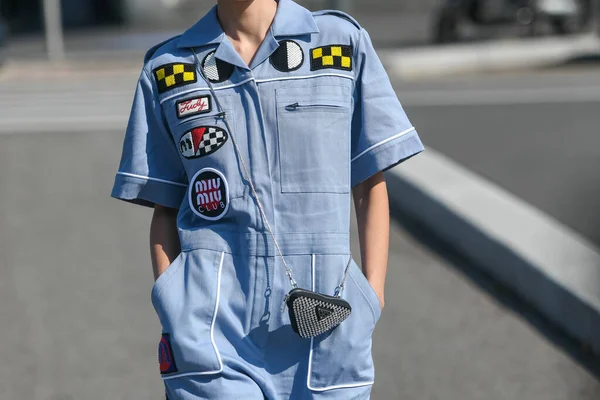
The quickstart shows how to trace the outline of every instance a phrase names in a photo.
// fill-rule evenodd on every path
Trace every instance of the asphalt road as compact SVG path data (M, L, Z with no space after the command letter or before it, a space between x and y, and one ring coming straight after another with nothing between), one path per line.
M147 246L150 211L108 198L121 147L122 132L93 130L93 126L82 126L81 131L68 133L36 132L0 135L0 274L0 355L0 400L144 400L163 397L156 363L156 348L161 330L150 303L151 273ZM600 381L546 332L470 274L467 266L449 263L419 242L394 221L391 239L390 266L386 310L375 332L374 347L377 375L373 399L514 400L594 400L600 396Z
M413 123L417 128L425 143L492 181L565 224L600 246L600 176L598 169L600 158L600 62L588 66L576 65L542 71L528 71L498 75L467 76L441 79L425 82L396 82L396 89Z

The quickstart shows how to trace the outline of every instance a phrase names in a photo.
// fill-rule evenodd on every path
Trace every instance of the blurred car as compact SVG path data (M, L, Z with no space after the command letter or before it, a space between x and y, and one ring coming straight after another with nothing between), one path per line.
M553 34L561 34L576 33L588 28L592 19L595 0L443 0L436 11L434 24L433 41L437 43L449 43L462 41L464 37L463 33L466 25L475 30L490 27L502 28L517 27L521 35L535 36L539 33L541 25L545 23Z

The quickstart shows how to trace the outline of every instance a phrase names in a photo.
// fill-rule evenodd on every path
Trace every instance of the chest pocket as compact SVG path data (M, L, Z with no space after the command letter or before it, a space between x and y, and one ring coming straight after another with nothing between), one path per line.
M315 86L278 89L276 93L277 105L278 137L281 189L282 193L348 193L350 186L349 166L350 162L351 94L349 87L339 86Z

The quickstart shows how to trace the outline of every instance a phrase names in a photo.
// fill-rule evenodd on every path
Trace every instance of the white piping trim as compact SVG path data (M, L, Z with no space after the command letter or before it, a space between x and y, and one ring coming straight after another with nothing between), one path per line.
M312 279L311 290L314 291L316 290L316 256L314 253L312 256L311 266L312 270Z
M297 80L302 79L307 79L326 76L331 76L340 77L353 80L356 79L352 76L343 74L337 74L331 73L329 74L319 74L308 76L287 77L283 77L267 79L256 79L252 77L238 83L214 88L215 91L228 89L240 86L253 80L256 83L263 83L277 81ZM211 89L207 87L201 87L179 92L168 96L160 100L161 105L165 102L174 98L196 92L203 91L208 91Z
M315 390L311 385L310 379L312 374L312 363L313 355L314 337L311 338L310 346L308 366L307 381L307 387L311 390ZM315 292L315 284L316 280L315 275L315 261L316 257L314 253L311 258L311 273L312 277L311 286L311 290Z
M365 150L355 157L351 159L351 162L353 162L365 154L373 150L374 149L383 145L398 138L403 136L416 130L414 126L396 135L376 144L372 146Z
M219 307L221 290L221 281L224 258L225 252L222 252L220 262L218 274L217 291L217 296L213 318L211 324L211 330L210 334L213 347L218 359L219 363L219 369L215 371L211 372L203 372L198 375L214 374L219 373L223 371L223 364L222 359L214 338L214 329Z
M161 179L138 175L129 173L121 172L120 171L116 173L119 175L136 178L146 180L169 184L187 188L188 186L187 184L183 184L176 182L169 181Z
M312 373L312 362L313 354L314 338L311 338L309 357L307 379L307 386L309 390L316 392L321 392L338 389L343 389L360 387L373 385L374 381L354 383L352 384L347 384L335 385L323 388L316 388L312 386L310 380ZM312 258L311 266L312 274L312 291L315 291L316 262L316 257L313 253Z
M160 104L162 104L166 101L170 100L177 97L199 91L208 91L211 89L208 87L196 88L176 93L166 97L160 100ZM255 80L253 77L238 83L224 86L216 87L214 89L215 91L228 89L243 85L248 82Z
M276 81L298 80L299 79L307 79L326 76L332 76L345 78L353 80L356 79L352 76L343 74L337 74L332 73L328 74L318 74L307 76L301 76L283 77L267 79L257 79L256 82L258 83L262 83Z
M219 369L214 371L198 372L194 372L175 375L173 376L163 377L163 380L173 379L182 377L186 376L201 375L207 375L218 374L223 371L223 364L222 359L214 338L214 329L219 307L221 290L221 283L222 271L224 262L224 258L225 252L222 252L219 267L218 273L217 290L216 302L213 317L211 324L210 335L213 348L217 356L219 364Z
M341 385L337 385L324 388L315 388L310 387L308 388L312 391L319 392L329 391L327 390L343 389L354 388L358 387L369 386L374 384L374 380L370 382L364 382L352 384Z

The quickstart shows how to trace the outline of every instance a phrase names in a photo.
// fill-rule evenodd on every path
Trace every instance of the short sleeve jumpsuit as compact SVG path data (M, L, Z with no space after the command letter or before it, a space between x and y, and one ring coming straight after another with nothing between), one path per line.
M137 88L112 197L147 206L159 205L179 209L177 222L182 252L152 286L152 302L164 330L159 345L160 370L169 399L340 399L368 399L375 376L371 352L372 333L381 312L377 295L353 260L342 295L352 306L352 315L334 330L312 339L302 339L292 331L288 315L282 312L283 299L291 288L281 261L260 214L232 142L235 137L275 237L300 287L332 296L351 258L349 239L352 188L377 173L391 167L424 150L419 137L403 111L366 31L352 18L338 11L311 12L290 0L279 0L275 20L250 66L246 65L225 35L217 19L216 7L185 33L149 50Z

